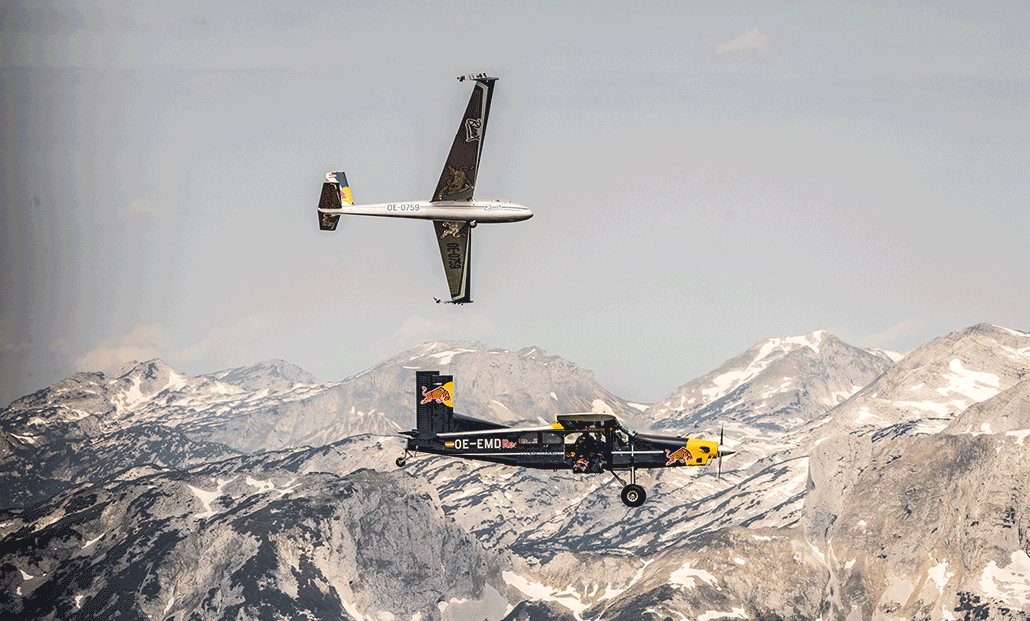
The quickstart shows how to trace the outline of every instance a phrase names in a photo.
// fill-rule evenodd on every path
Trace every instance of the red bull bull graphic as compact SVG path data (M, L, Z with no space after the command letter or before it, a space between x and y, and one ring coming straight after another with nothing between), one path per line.
M668 449L665 450L666 456L668 460L665 466L671 466L679 462L686 465L693 460L693 456L688 448L685 446L671 453Z
M422 387L422 394L423 398L420 404L426 404L434 401L449 407L453 407L453 382L449 382L441 386L439 386L430 390L426 387Z

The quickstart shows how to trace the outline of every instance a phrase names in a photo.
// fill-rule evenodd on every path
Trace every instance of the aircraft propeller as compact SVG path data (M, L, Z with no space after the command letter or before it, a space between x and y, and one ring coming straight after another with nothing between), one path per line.
M717 451L718 465L717 479L721 479L722 457L734 454L737 451L728 451L721 448L723 444L724 432L724 428L720 427L720 438Z

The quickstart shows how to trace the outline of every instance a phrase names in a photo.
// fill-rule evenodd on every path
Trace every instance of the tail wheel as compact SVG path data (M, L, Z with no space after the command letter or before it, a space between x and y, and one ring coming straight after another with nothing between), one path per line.
M646 499L646 492L641 486L634 484L629 484L624 487L621 493L621 497L624 504L630 507L638 507L642 505Z
M396 466L400 468L403 468L406 464L406 460L402 457L398 457L395 461Z

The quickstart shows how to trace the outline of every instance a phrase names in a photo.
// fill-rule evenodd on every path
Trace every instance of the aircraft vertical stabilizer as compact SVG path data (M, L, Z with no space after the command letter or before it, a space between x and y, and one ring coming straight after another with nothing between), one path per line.
M344 203L352 206L353 202L347 180L344 172L331 172L326 174L318 205L318 209L341 209ZM340 215L318 212L320 229L331 231L336 230Z
M450 429L453 411L454 397L453 377L448 375L439 375L434 371L416 371L416 421L419 438L431 438Z

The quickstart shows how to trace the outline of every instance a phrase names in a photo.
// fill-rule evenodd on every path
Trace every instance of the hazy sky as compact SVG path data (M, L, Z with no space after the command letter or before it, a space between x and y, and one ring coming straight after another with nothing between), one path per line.
M297 363L324 381L339 380L425 339L476 339L513 350L534 344L594 371L605 386L622 397L651 402L764 338L826 329L852 344L905 351L944 333L982 321L1030 330L1030 37L1030 3L885 3L415 2L253 2L246 11L224 2L2 3L2 219L0 223L0 406L80 370L110 370L126 360L159 357L192 376L275 357ZM498 76L476 197L507 199L533 208L533 220L475 229L471 306L436 305L448 290L430 223L345 217L336 233L319 232L315 208L325 171L346 170L356 202L429 199L472 87L453 78L472 71Z

